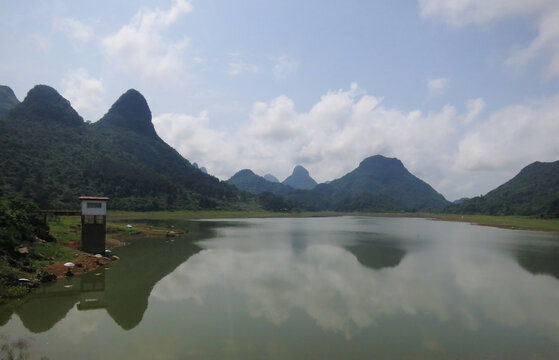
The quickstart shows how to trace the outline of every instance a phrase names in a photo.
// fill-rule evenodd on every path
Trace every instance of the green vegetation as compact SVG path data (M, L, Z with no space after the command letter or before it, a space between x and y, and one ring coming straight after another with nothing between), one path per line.
M297 190L283 184L270 182L248 170L243 170L234 175L228 182L237 186L239 189L260 195L260 201L264 208L272 211L299 209L303 211L321 211L325 210L342 211L404 211L408 212L423 211L440 211L450 203L430 186L410 173L398 159L392 159L377 155L368 158L362 161L358 168L342 177L327 184L320 184L311 190ZM271 197L272 194L283 198L283 203ZM302 167L299 171L308 174Z
M542 219L538 217L522 216L502 216L480 215L468 215L446 214L429 215L428 217L446 221L456 221L472 223L472 224L490 226L511 229L546 231L559 232L559 219Z
M41 261L48 260L53 253L57 253L57 258L64 256L62 246L53 242L55 239L49 234L49 229L43 218L38 212L37 205L26 200L3 196L0 192L0 301L7 298L20 296L26 293L28 288L20 286L18 279L31 277L37 273L37 266L44 265ZM46 254L42 254L36 250L41 251ZM59 250L63 254L58 254Z
M376 155L363 160L355 170L329 183L317 185L313 190L303 190L268 181L249 170L240 171L226 183L202 172L157 136L151 120L151 113L144 97L136 90L129 90L118 99L103 118L94 124L87 123L55 89L40 84L30 91L24 101L20 103L9 88L0 86L0 190L5 194L31 200L43 209L76 209L78 195L103 195L111 198L110 205L112 209L141 211L186 210L254 211L263 209L280 213L309 211L414 212L447 212L451 214L528 215L550 218L559 218L559 161L552 163L534 163L522 170L519 175L486 195L452 205L430 186L410 173L399 160ZM301 167L294 170L303 180L312 181L305 169ZM17 221L2 231L22 234ZM60 243L72 242L73 234L61 234ZM57 225L53 224L54 233Z
M43 208L76 208L78 195L104 195L111 198L111 208L143 211L169 209L221 209L237 207L245 200L236 188L198 170L155 134L148 131L145 127L153 127L149 110L144 100L138 92L128 92L116 103L102 120L93 125L87 124L55 90L46 86L37 86L29 92L24 101L11 110L9 114L0 119L0 188L7 194L17 195L33 201Z
M78 217L73 217L66 216L60 217L49 218L48 225L50 229L50 233L56 238L57 243L66 245L79 242L81 238L81 219Z
M238 172L226 182L233 185L239 189L254 194L260 194L266 192L272 193L276 195L291 193L294 190L290 187L282 184L269 181L262 177L257 175L252 171L248 169L245 169Z
M53 262L66 262L70 261L76 257L77 250L71 248L57 243L33 243L33 249L34 253L38 258L31 260L31 264L33 268L39 269L43 267L48 265Z
M548 163L536 162L526 167L516 176L511 180L485 195L464 201L459 204L450 206L445 210L450 213L461 214L515 215L532 215L544 218L559 218L559 161Z
M16 97L12 89L6 86L0 85L0 117L6 114L20 102Z
M52 241L55 239L48 232L48 227L38 212L39 210L37 205L25 200L18 198L11 198L5 197L0 191L0 251L6 254L13 254L16 247L26 242L31 242L35 240L35 237L48 241Z

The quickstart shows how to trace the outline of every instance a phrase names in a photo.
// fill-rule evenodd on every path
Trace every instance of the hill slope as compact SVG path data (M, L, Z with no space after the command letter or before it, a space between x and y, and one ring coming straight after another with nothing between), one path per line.
M212 208L236 198L237 190L214 177L204 174L158 137L151 122L151 113L143 96L135 90L130 90L120 97L100 121L92 125L87 124L63 97L54 89L44 85L39 85L30 90L24 101L13 108L0 122L0 151L3 155L0 161L0 187L7 194L18 194L30 199L44 208L76 207L78 195L103 195L111 197L111 209L155 210L160 209Z
M0 117L5 115L13 108L20 103L14 93L12 89L4 85L0 85Z
M397 210L416 211L439 211L450 203L429 185L413 175L404 167L399 159L376 155L363 160L357 168L344 176L329 183L319 185L315 190L324 193L330 193L335 202L354 201L364 196L371 197L370 201L384 201L389 210Z
M522 169L519 174L504 184L486 194L485 196L472 198L457 205L453 205L447 208L447 212L458 213L501 215L539 215L553 217L559 217L559 161L549 163L535 162Z

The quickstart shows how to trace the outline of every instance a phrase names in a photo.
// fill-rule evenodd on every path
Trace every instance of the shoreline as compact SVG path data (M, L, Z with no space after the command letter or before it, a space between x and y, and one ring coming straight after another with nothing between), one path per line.
M150 226L141 221L148 220L200 220L223 219L274 218L336 217L345 216L420 218L438 221L462 222L480 226L485 226L513 230L536 231L559 233L559 219L544 219L516 216L463 215L449 214L415 213L363 213L359 212L351 213L325 212L278 213L259 211L188 211L134 212L114 211L108 213L106 248L112 249L128 245L130 240L140 237L159 237L183 235L189 232L186 228L184 231L162 227ZM22 274L20 270L18 275L26 275L33 278L29 285L13 285L15 292L12 296L4 296L0 299L0 303L7 301L11 298L23 297L34 287L40 286L40 276L49 275L54 276L58 279L64 278L67 270L63 264L68 261L80 265L73 268L72 273L77 276L96 269L115 260L105 257L100 259L79 250L79 238L78 217L65 217L51 220L52 232L57 239L56 243L48 245L66 251L66 255L56 259L51 259L48 264L41 262L36 263L37 271L33 274ZM29 245L30 249L44 245L36 242ZM44 251L35 249L39 253ZM23 292L22 287L28 291ZM128 228L128 223L133 225Z
M267 218L287 218L320 217L355 216L378 217L393 217L422 218L440 221L463 222L469 223L473 225L486 226L514 230L541 231L559 233L559 218L553 219L543 219L526 216L467 215L457 214L425 213L370 213L364 212L344 213L331 211L326 212L277 213L261 211L250 211L246 212L240 211L175 211L141 212L109 211L109 217L117 219L119 221L128 220L132 222L146 219L161 220L193 220L226 219Z

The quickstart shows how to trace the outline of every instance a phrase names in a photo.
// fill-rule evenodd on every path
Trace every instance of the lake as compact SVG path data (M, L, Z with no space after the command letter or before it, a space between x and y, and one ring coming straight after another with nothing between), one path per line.
M169 222L165 225L191 229L185 237L135 239L130 246L114 249L121 259L100 270L39 288L23 302L15 302L0 308L0 333L12 339L26 338L33 359L43 356L53 359L557 359L559 355L559 234L509 230L415 218L336 217L332 218L257 219L183 222Z

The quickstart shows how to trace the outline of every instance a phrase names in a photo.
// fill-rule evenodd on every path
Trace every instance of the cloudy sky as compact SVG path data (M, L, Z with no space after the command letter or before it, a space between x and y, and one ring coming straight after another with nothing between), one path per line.
M278 1L236 0L94 1L2 1L0 17L0 83L11 87L21 101L35 84L47 84L57 89L86 120L97 121L117 98L129 88L136 88L148 99L157 133L189 160L206 167L211 174L226 180L240 169L249 168L261 175L271 173L283 181L297 164L305 166L319 183L337 178L353 169L366 157L377 154L400 158L408 169L451 200L484 194L507 180L532 161L559 161L559 2L555 0L381 0L377 1L291 0Z

